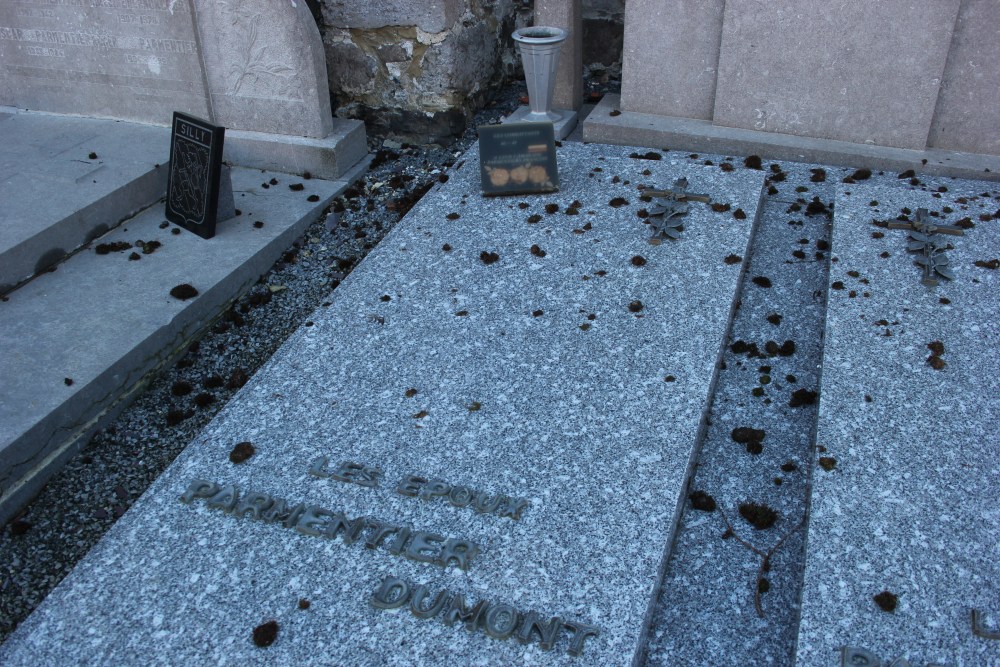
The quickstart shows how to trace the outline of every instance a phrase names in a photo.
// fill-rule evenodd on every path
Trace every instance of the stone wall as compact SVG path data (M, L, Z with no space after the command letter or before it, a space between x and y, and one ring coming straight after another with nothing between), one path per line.
M520 64L510 36L515 28L530 22L530 10L516 0L432 0L416 3L405 0L322 0L321 30L326 51L330 88L337 116L364 119L370 132L410 141L439 141L463 132L475 110L488 101L499 83L519 74Z

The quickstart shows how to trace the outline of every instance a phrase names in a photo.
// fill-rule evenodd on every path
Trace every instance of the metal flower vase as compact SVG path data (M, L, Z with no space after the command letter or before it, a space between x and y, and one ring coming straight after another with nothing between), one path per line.
M513 34L513 38L518 45L521 53L529 97L530 111L522 119L529 122L558 122L562 117L551 109L560 49L567 36L567 31L556 27L536 26L516 30Z

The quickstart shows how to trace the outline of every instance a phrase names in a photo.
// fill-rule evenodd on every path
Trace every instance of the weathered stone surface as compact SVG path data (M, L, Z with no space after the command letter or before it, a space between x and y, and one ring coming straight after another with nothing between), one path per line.
M898 0L874 3L852 0L731 0L726 2L713 121L727 126L919 150L925 147L960 0L920 3Z
M343 28L373 29L390 26L415 26L427 33L439 33L452 27L467 5L468 0L434 0L415 2L408 0L369 0L361 3L356 0L322 0L323 16L325 24Z
M722 30L724 0L710 0L694 3L683 0L630 0L626 6L622 83L622 110L705 120L712 118L715 95L716 72L719 56L719 41Z
M189 0L148 2L134 5L127 3L78 3L23 0L0 3L0 103L22 108L114 118L168 125L175 109L203 117L210 116L208 101Z
M428 118L461 118L455 128L459 133L465 128L473 110L490 97L492 88L513 66L512 43L508 36L513 30L515 10L512 0L480 5L469 0L456 0L461 11L455 20L437 32L430 32L421 25L421 9L405 12L400 8L389 13L394 18L381 27L372 27L374 20L367 20L359 8L338 15L326 4L324 39L329 67L330 88L337 101L336 115L343 117L395 119L399 124L387 130L397 137L415 141L436 140L440 136L433 128L444 129L440 122L428 122ZM434 136L423 134L430 127Z
M349 41L332 42L328 41L325 45L326 57L332 65L328 70L330 89L349 96L360 96L374 92L378 62L374 57L365 53L360 47Z
M197 16L215 122L230 128L319 138L327 136L333 130L324 52L316 24L305 2L277 5L271 0L242 0L230 3L205 0L196 0Z
M965 0L961 6L934 116L930 131L929 145L940 149L1000 155L1000 96L1000 68L996 67L1000 59L1000 6L993 0Z

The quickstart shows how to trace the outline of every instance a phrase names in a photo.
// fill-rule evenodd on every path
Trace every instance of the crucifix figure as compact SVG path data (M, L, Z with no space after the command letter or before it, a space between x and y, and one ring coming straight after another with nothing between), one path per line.
M946 241L940 241L934 237L939 234L957 236L961 236L965 234L960 227L949 225L936 225L930 222L927 209L921 208L916 211L915 220L911 222L889 221L886 226L890 229L906 229L910 231L907 251L919 253L915 261L919 265L923 267L924 274L921 283L929 287L938 286L938 276L951 280L955 278L949 266L949 261L945 251L953 247Z
M643 196L653 197L653 205L649 213L649 223L653 229L653 234L649 243L656 245L666 239L678 239L683 228L683 224L680 218L688 213L690 200L709 204L711 200L708 195L685 192L688 185L687 179L682 177L676 180L672 189L664 189L660 190L648 189L643 191Z

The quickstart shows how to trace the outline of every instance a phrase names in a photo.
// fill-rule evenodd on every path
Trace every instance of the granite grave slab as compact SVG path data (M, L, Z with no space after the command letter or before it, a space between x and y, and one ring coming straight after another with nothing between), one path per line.
M333 293L330 306L315 313L0 649L3 664L127 662L141 656L172 663L379 664L630 664L644 644L645 628L732 312L742 264L725 258L746 253L762 191L763 174L627 158L635 149L565 144L560 151L561 191L547 195L481 198L477 150L470 151ZM692 205L681 239L650 246L637 185L668 185L684 176L692 192L709 193L718 207Z
M863 664L958 665L1000 665L1000 469L995 452L1000 435L1000 333L997 328L1000 248L999 192L991 184L979 183L981 190L916 192L894 187L840 184L836 203L821 395L804 586L796 665L804 666ZM936 224L965 226L964 235L943 237L954 247L946 251L954 278L931 288L922 284L923 269L914 265L915 253L907 253L908 231L872 224L915 216L919 208L927 208Z

